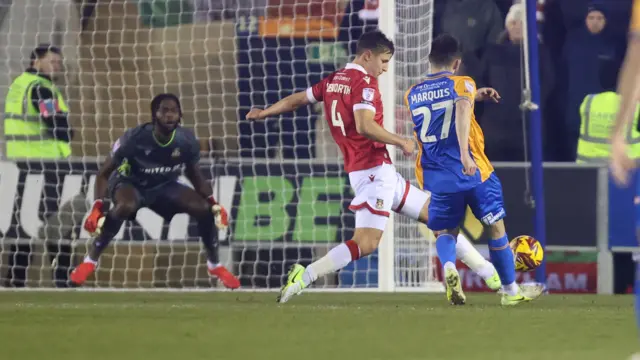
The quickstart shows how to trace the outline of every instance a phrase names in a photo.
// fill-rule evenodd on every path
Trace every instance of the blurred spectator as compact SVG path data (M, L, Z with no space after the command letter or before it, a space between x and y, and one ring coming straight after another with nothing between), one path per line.
M442 15L436 16L435 23L436 35L440 33L448 33L457 38L461 45L463 52L463 63L465 67L465 73L473 77L478 74L479 60L484 49L490 44L495 43L503 29L503 17L494 0L447 0L443 2L436 2L437 6L435 12Z
M616 44L607 34L605 30L607 21L605 9L598 5L592 5L587 9L587 13L583 26L568 31L563 53L563 60L566 64L568 85L566 109L567 135L567 142L570 153L575 154L576 150L580 124L580 117L579 110L580 104L586 95L598 93L603 90L598 76L600 68L607 63L613 63L617 66L619 62L616 52Z
M489 45L484 54L481 63L481 76L477 78L478 87L487 86L495 88L502 96L500 104L485 103L483 108L479 109L479 118L485 134L485 150L489 158L493 161L524 161L524 145L522 113L519 107L522 100L522 89L524 84L517 80L522 78L523 71L522 64L522 51L521 46L523 39L522 22L524 11L521 3L512 6L505 20L506 31L501 34L497 44ZM551 60L545 47L541 43L539 48L540 54L541 96L543 108L553 85L553 76Z
M577 153L577 161L582 162L606 164L610 154L610 148L609 141L611 128L614 124L615 116L619 106L619 96L616 92L616 86L619 67L613 64L608 64L601 67L599 73L599 78L603 92L595 94L590 94L585 97L580 107L581 122ZM635 127L629 130L629 134L634 134L629 138L638 139L638 133ZM631 152L637 152L637 148L640 144L634 144L631 140L630 146Z

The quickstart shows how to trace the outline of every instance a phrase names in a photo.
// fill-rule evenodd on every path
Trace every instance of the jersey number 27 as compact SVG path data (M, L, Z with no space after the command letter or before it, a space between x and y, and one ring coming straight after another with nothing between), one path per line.
M420 134L420 140L424 143L431 143L448 138L453 114L453 100L447 100L431 104L431 109L425 105L412 110L412 115L417 116L422 115L423 119ZM432 117L432 111L440 110L445 109L440 138L439 140L436 135L427 135L427 132L431 123Z

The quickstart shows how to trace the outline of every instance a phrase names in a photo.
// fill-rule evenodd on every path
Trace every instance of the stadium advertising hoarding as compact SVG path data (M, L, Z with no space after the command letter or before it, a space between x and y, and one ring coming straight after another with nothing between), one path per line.
M597 256L596 252L577 252L573 253L561 252L546 252L547 268L547 279L546 283L548 291L552 293L597 293ZM457 265L462 279L462 286L465 291L478 292L487 292L491 291L486 286L482 278L474 273L461 261L457 261ZM535 282L535 272L529 272L525 273L519 272L516 275L516 281L520 283ZM437 272L438 279L442 280L441 267L437 267Z
M354 223L353 213L347 209L352 194L347 177L339 164L316 164L300 162L281 164L255 164L245 165L234 163L203 164L202 169L206 175L217 174L214 193L230 211L233 218L229 240L240 243L265 242L298 242L303 244L340 242L351 237ZM4 237L33 238L44 215L55 211L61 199L69 199L87 186L90 198L97 167L96 163L76 162L55 164L51 163L0 162L0 203L12 209L0 212L0 233ZM582 168L560 169L545 169L547 201L547 240L549 245L596 247L596 170ZM507 227L510 235L531 234L533 230L533 209L524 202L524 171L517 168L500 168L496 170L502 180L508 216ZM138 214L137 220L122 229L118 237L124 240L164 239L183 239L196 236L196 229L186 217L176 218L169 224L147 210ZM465 231L475 240L482 242L486 239L478 222L469 215L464 224ZM572 191L566 191L566 184L571 184Z
M336 243L352 237L355 216L347 208L352 195L347 176L338 164L314 164L301 162L282 164L255 164L245 165L230 163L201 164L205 175L216 174L214 192L222 204L230 210L232 217L229 235L220 239L241 252L243 272L265 281L254 286L278 286L281 274L268 265L294 262L302 258L313 259L313 245ZM98 164L88 162L50 163L0 162L0 202L5 208L0 213L0 238L37 238L38 229L46 215L55 212L61 201L69 199L86 187L90 201ZM548 182L547 191L548 204L549 244L591 246L595 244L594 233L590 226L595 223L595 195L588 195L595 185L595 175L566 171L547 171ZM169 223L144 208L138 214L136 220L122 227L116 238L120 240L157 240L164 241L194 239L197 235L196 224L185 215L178 215ZM549 254L549 286L552 292L595 292L596 267L594 259L586 257L569 260L562 254L555 255ZM511 235L530 233L532 225L532 211L523 201L523 171L515 169L497 169L505 188L505 200L508 210L508 228ZM373 256L359 261L340 273L341 286L377 286L377 257ZM466 270L463 275L465 287L470 291L483 291L482 281ZM483 236L471 219L467 219L464 226L474 239L483 242ZM575 181L576 194L550 184L560 181ZM553 209L557 204L576 202L573 207ZM88 234L77 228L79 238L88 238ZM278 251L282 244L298 245ZM523 282L528 279L529 274L521 274ZM574 211L570 217L561 213Z

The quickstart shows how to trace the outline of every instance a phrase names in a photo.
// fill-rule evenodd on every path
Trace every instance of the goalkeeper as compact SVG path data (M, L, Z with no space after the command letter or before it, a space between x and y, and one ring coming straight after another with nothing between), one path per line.
M214 233L214 226L223 231L228 225L228 216L226 210L216 202L212 195L212 190L198 169L200 154L199 143L193 132L180 126L182 112L178 97L172 94L159 94L151 102L152 122L129 129L113 146L111 155L103 164L98 173L95 184L95 203L83 227L96 238L84 260L71 274L71 282L80 286L95 271L100 255L119 230L124 221L133 219L140 207L146 207L167 219L179 213L186 213L197 219L199 235L206 250L209 275L216 277L228 288L234 289L240 286L239 280L219 263L217 239ZM183 171L196 190L177 181ZM103 200L109 195L114 205L109 211Z

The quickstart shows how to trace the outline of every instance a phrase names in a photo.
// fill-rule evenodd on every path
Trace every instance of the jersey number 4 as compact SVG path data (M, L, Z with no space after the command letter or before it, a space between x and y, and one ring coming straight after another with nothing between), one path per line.
M412 110L413 116L423 115L423 119L420 134L420 140L424 143L431 143L448 138L453 114L453 100L445 100L447 101L438 102L431 105L431 109L425 105ZM440 110L445 109L440 138L439 140L436 135L426 135L432 119L432 111Z
M341 114L337 112L337 108L338 100L333 100L331 106L331 118L332 126L338 127L340 128L343 135L344 136L346 136L346 133L344 125Z

